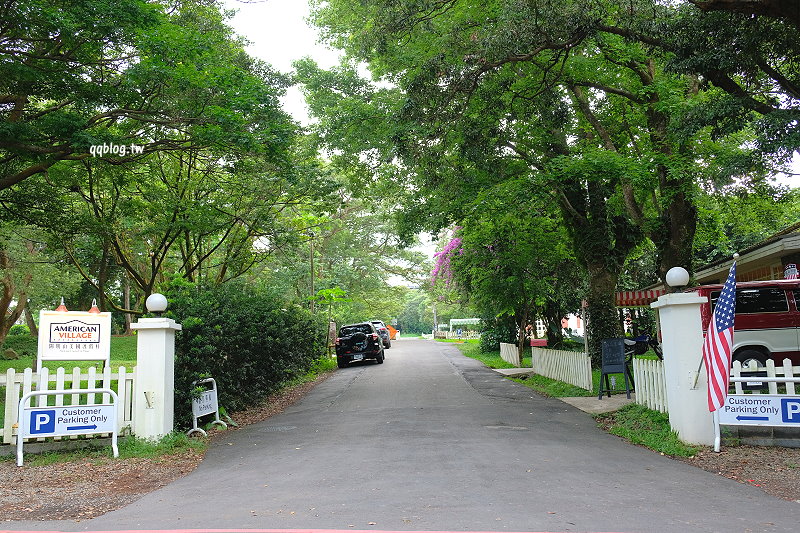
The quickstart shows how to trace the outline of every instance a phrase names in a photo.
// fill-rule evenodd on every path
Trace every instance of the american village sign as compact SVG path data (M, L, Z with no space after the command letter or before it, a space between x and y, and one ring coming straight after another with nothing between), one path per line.
M38 344L38 358L37 371L41 371L42 361L77 361L81 360L102 361L107 367L110 362L111 313L68 311L52 311L42 310L40 314L40 322Z

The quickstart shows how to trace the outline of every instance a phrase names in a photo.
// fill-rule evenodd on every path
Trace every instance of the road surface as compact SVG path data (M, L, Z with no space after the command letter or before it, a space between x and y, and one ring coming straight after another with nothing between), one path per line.
M13 529L101 530L214 528L490 531L593 531L682 532L798 531L800 504L769 497L758 489L717 476L626 443L598 429L590 416L558 400L543 398L463 356L450 344L404 339L393 344L383 365L368 363L339 370L299 402L270 420L217 437L197 471L119 510L86 522L3 523Z

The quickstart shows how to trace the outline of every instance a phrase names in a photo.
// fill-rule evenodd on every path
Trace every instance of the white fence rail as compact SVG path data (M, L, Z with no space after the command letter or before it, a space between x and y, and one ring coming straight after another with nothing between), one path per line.
M587 390L593 390L591 361L587 353L532 347L532 368L535 373L553 379L565 382Z
M502 359L506 362L515 366L516 367L520 367L520 362L518 352L518 346L514 344L500 342L500 354Z
M636 403L661 412L668 412L666 396L666 387L663 361L634 358L633 367L636 392ZM766 377L773 378L800 378L800 366L792 366L790 359L785 359L781 365L776 366L774 361L770 359L766 362L766 367L758 367L753 360L748 367L742 367L741 362L735 360L732 365L731 376L737 378L742 377L741 372L766 372ZM767 393L773 395L778 394L795 395L800 385L792 382L759 382L759 377L753 377L745 382L731 382L735 394L762 394L762 390L747 390L747 384L763 383L761 388L767 389Z
M118 396L118 414L117 427L120 432L126 427L132 425L132 395L135 370L128 370L122 365L115 373L108 366L101 374L93 367L83 370L75 366L69 374L62 366L53 374L47 368L43 368L40 374L35 373L29 368L22 372L16 371L12 368L8 369L5 375L0 375L0 387L5 387L4 398L4 411L3 426L0 430L2 437L2 444L16 444L18 405L23 395L33 391L56 390L69 390L75 392L68 395L60 395L49 398L55 406L88 405L108 402L108 398L96 398L107 394L82 393L81 390L100 388L114 389ZM45 407L48 400L44 395L37 398L35 407ZM118 382L113 386L113 381Z
M648 408L659 411L664 413L668 412L667 405L666 387L663 361L639 358L633 358L633 371L635 386L635 402Z
M743 368L739 361L733 361L731 376L737 378L742 377L741 372L766 371L766 377L773 378L800 378L800 366L792 366L790 359L784 359L782 365L776 366L774 361L770 359L766 363L766 367L756 367L755 361L751 361L749 366ZM764 389L768 389L767 393L774 395L779 394L796 395L796 388L800 388L800 384L796 384L793 382L773 382L761 382ZM762 394L761 390L746 390L747 383L759 383L759 377L752 377L748 382L736 382L732 383L735 389L735 394Z

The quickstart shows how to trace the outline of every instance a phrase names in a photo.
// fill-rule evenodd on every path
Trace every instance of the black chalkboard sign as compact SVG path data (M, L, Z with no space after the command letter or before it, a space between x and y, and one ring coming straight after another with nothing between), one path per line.
M601 340L602 360L602 364L598 398L601 399L604 392L606 392L610 398L612 390L609 380L609 374L623 374L627 396L630 400L630 394L633 383L633 378L632 373L627 364L626 359L624 339L620 338L611 338Z
M602 353L602 373L621 373L625 372L625 350L624 339L620 338L611 338L609 339L603 339L601 343Z

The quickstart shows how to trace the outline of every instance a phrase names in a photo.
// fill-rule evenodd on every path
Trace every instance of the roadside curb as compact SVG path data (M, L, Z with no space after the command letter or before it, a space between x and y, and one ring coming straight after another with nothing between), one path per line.
M635 393L631 393L630 400L624 394L613 394L610 398L605 395L600 400L596 396L578 397L570 397L556 398L589 414L601 414L616 411L629 404L635 402ZM520 377L529 376L534 374L533 370L529 368L510 368L508 369L492 369L497 373L505 377Z

